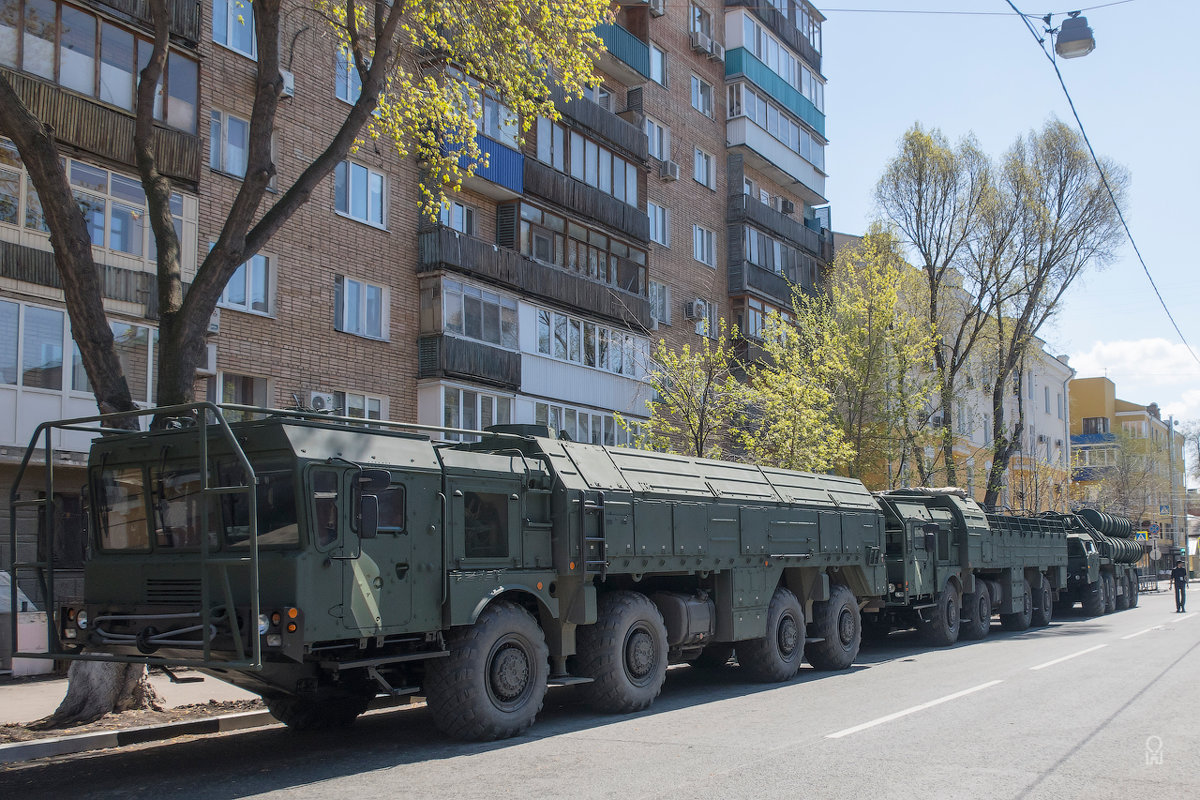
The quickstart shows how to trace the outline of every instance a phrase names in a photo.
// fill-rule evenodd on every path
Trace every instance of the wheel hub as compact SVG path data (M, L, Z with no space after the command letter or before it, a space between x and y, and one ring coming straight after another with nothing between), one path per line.
M786 656L790 656L796 649L800 638L799 627L794 617L789 614L780 620L777 632L778 645L781 653Z
M520 647L510 644L501 649L493 658L490 673L490 682L493 693L500 702L511 702L522 695L529 683L530 666L527 654Z
M853 615L848 608L843 608L839 614L838 625L838 635L843 647L852 643L854 636L855 628Z
M627 639L625 651L625 658L626 668L630 676L636 680L640 680L650 675L656 663L656 656L654 642L648 631L639 628L633 631Z

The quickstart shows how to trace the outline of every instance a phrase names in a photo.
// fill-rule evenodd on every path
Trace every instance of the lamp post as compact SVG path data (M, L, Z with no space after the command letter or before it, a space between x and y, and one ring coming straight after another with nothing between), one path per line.
M1053 38L1055 51L1058 56L1067 59L1076 58L1088 55L1095 49L1095 41L1092 29L1088 26L1086 17L1080 16L1080 11L1069 12L1068 19L1064 20L1058 29L1050 29L1051 15L1047 15L1043 18L1046 25L1046 30Z

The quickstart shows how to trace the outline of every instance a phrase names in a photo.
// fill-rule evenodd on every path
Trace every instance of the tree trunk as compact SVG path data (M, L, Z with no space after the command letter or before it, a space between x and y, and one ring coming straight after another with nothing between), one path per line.
M53 714L30 725L32 729L47 729L87 724L113 712L140 709L162 710L161 701L149 680L146 667L141 664L77 661L72 663L68 673L68 693Z

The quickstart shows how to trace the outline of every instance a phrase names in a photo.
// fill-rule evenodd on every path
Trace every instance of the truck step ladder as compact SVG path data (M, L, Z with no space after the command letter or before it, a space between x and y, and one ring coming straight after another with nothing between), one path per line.
M588 500L588 493L584 492L581 498L581 515L580 524L583 546L581 555L585 582L591 575L598 575L602 580L606 577L608 564L606 548L604 505L604 492L596 491L594 500ZM588 516L596 516L594 527L589 524Z

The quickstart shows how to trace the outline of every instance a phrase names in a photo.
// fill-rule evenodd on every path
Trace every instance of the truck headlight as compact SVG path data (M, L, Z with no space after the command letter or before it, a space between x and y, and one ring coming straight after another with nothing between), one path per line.
M77 627L81 629L86 629L88 624L88 618L86 610L80 610L76 615L75 619Z
M260 635L266 634L270 624L269 620L266 614L260 614L258 617L258 631Z
M887 585L887 589L888 593L894 593L896 588L894 583L888 583Z

